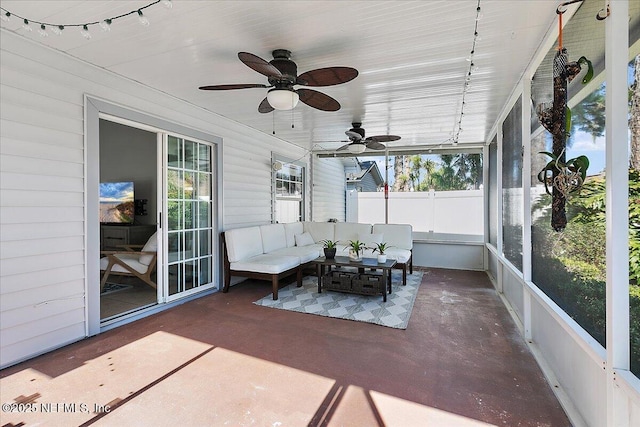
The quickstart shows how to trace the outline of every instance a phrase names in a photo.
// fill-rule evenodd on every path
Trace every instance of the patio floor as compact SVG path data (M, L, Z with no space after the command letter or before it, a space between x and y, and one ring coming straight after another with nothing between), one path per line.
M233 287L228 294L219 293L204 297L0 371L1 425L125 425L148 426L181 425L206 426L316 426L570 426L569 421L485 273L426 268L407 330L401 330L363 323L255 306L252 302L271 292L268 282L247 281ZM5 403L16 403L10 413Z

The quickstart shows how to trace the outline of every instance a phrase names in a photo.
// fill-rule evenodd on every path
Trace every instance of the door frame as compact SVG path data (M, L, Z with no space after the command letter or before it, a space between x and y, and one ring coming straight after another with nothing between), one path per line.
M222 138L180 124L167 119L157 117L92 96L85 94L84 99L85 124L84 135L85 160L84 164L85 184L84 193L85 219L84 239L85 249L85 336L91 336L182 303L188 299L194 299L219 289L221 274L221 257L219 233L222 227ZM170 303L159 303L153 306L125 316L106 325L100 325L100 294L99 290L100 272L99 264L100 248L99 200L98 188L99 184L99 120L103 117L127 125L159 133L171 133L212 143L212 164L216 169L214 173L216 183L212 186L213 216L214 214L212 244L214 255L213 282L217 285L202 293L194 294ZM158 204L158 216L164 207ZM158 272L163 269L164 265L158 265Z

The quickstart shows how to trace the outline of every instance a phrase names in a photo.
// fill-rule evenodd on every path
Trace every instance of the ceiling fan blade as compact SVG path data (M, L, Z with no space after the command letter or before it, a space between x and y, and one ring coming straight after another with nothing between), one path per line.
M335 150L337 151L341 151L347 149L350 144L351 146L351 143L347 144L346 144L342 146Z
M268 77L282 77L282 73L274 66L268 62L261 58L253 54L246 52L239 52L238 55L239 59L246 65L251 68L255 71Z
M366 147L370 149L377 150L382 150L386 149L386 146L385 145L374 140L369 140L371 141L366 142Z
M259 105L258 110L261 113L268 113L274 111L274 109L268 102L267 98L265 97Z
M298 89L297 92L299 95L299 100L308 105L314 108L324 111L338 111L341 107L338 101L331 97L323 93L314 90L308 89Z
M351 131L346 131L345 133L349 138L352 142L359 142L362 138L363 137L359 134L355 132Z
M400 136L392 135L380 135L376 136L368 137L367 140L378 142L380 143L385 142L390 142L398 140L402 138Z
M198 89L205 90L233 90L237 89L256 88L267 88L271 87L266 85L260 84L227 84L223 85L216 85L202 86Z
M358 76L358 72L356 69L348 67L327 67L329 68L314 69L306 72L297 77L296 83L302 85L314 87L329 86L345 83L351 80Z

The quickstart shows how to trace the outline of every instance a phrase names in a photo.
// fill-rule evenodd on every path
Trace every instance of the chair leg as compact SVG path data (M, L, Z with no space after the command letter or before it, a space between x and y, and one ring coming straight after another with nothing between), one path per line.
M279 283L278 276L279 275L275 274L273 275L272 276L272 288L273 300L278 300L278 291Z
M407 270L407 266L405 263L403 266L403 286L406 285Z
M413 261L412 256L409 261L410 265L410 274L413 274Z
M230 275L230 271L228 269L224 269L226 270L224 273L224 285L222 291L223 293L227 293L229 291L231 274Z
M110 260L103 274L100 284L100 291L102 292L103 289L105 285L107 279L109 275L114 264L114 262Z
M300 267L297 272L297 287L302 287L302 282L303 274L302 267Z

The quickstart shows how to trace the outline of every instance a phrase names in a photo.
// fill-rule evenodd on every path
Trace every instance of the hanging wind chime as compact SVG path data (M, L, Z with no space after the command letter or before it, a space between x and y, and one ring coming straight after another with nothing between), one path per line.
M552 211L551 226L556 231L563 231L567 223L565 204L569 194L579 190L586 176L586 171L589 163L586 156L580 156L574 159L566 160L566 140L571 127L571 113L567 106L567 84L573 80L581 71L581 64L588 66L588 71L582 80L582 84L588 83L594 74L591 62L584 56L577 61L568 62L568 56L567 49L562 46L562 33L563 29L562 16L566 9L560 10L563 6L583 0L573 0L560 5L557 9L559 28L558 47L553 62L553 103L550 108L546 108L541 104L538 109L538 117L542 125L551 133L553 138L552 153L545 152L551 159L538 175L538 179L545 184L545 188L552 197Z

